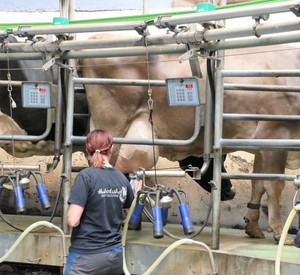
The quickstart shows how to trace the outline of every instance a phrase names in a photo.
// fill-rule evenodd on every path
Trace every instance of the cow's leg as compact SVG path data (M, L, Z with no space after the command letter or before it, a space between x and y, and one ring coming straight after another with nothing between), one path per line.
M135 172L141 167L147 169L153 167L156 163L158 159L159 155L158 146L140 145L134 145L122 144L115 165L115 167L124 173ZM134 120L127 132L125 138L137 138L152 139L152 130L150 122L148 120L148 114L145 114Z
M284 225L281 217L280 204L281 195L285 185L284 181L277 180L275 181L265 181L264 186L267 194L268 206L268 217L269 225L273 232L273 236L277 243L279 242L282 232ZM266 163L269 167L266 169L271 169L271 173L279 173L283 174L285 170L285 165L287 156L287 152L277 152L271 151L273 152L266 152L264 153L268 161ZM285 244L292 245L294 240L291 236L287 235L286 237Z
M252 237L259 238L263 235L258 226L259 213L259 208L262 195L266 192L267 193L268 207L268 217L269 225L273 232L274 239L278 242L279 240L284 226L282 221L280 207L280 198L285 185L285 181L275 180L264 181L260 180L255 180L252 185L252 192L251 199L248 205L249 209L245 218L246 224L246 233ZM256 155L255 159L254 170L255 173L268 173L273 174L277 173L282 174L284 173L287 154L286 152L278 151L264 151L260 155ZM292 244L293 240L290 236L286 236L285 244Z
M259 221L260 213L260 205L261 199L263 195L265 192L264 183L260 180L255 180L257 181L252 180L251 198L248 204L247 203L248 210L246 215L244 218L246 225L245 232L252 238L263 238L265 237L261 230L260 230L258 222ZM261 155L257 154L255 157L254 164L254 172L258 172L258 171L262 165L262 159Z

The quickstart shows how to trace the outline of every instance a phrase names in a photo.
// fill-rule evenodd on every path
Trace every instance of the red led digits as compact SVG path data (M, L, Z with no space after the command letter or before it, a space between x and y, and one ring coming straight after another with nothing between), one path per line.
M193 84L186 84L185 87L188 88L193 88Z

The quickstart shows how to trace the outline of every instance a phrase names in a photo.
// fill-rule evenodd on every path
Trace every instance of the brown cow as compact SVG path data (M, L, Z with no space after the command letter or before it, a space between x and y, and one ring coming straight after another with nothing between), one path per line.
M102 85L86 85L87 96L94 127L111 131L114 137L139 138L152 138L152 130L149 122L148 93L146 87L107 86ZM298 94L294 93L255 92L225 91L224 100L224 113L284 114L299 114L298 104L300 99ZM201 156L203 149L203 130L199 137L192 145L176 147L169 146L155 147L155 161L152 147L140 145L136 146L123 144L115 150L115 154L112 159L116 167L125 173L137 171L139 167L150 169L160 156L165 157L172 161L181 160L191 155ZM165 89L152 87L153 92L152 96L154 103L153 109L154 133L154 138L163 139L188 139L193 134L194 116L194 107L169 107ZM265 181L257 180L252 182L252 194L246 219L246 233L255 238L264 238L258 224L260 211L250 206L259 206L262 196L266 191L268 198L269 224L273 231L275 240L279 241L283 227L279 204L282 191L285 183L281 181ZM263 53L252 54L259 50L247 49L226 51L225 67L229 69L297 69L299 58L291 49L278 52L281 46L263 48ZM80 60L84 77L132 79L147 79L148 74L145 57L123 57L125 58L88 59ZM227 119L224 123L223 138L280 138L287 139L300 137L299 126L297 122L231 121ZM284 151L255 151L254 173L284 173L285 167L296 170L300 165L295 153L293 155ZM164 78L190 76L188 62L179 65L177 60L178 56L157 56L150 57L149 70L150 79L166 79ZM254 83L263 84L300 85L300 79L277 79L260 78ZM97 35L92 38L107 39L106 35ZM292 244L292 238L287 238L286 244ZM242 79L234 79L235 82L248 82ZM200 63L206 63L202 59Z

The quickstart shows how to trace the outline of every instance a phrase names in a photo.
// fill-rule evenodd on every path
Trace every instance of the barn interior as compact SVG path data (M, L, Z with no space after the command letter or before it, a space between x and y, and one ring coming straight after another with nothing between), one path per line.
M124 226L125 274L236 274L298 274L300 270L299 247L283 245L289 229L294 228L292 238L297 240L296 234L299 229L297 218L298 207L296 203L299 180L297 174L257 174L242 167L230 169L230 164L225 165L229 173L222 172L222 154L226 149L243 150L299 151L299 139L233 140L222 138L222 120L264 120L299 121L298 114L275 116L269 115L223 114L223 90L248 89L254 90L296 92L300 87L288 83L284 86L227 84L225 78L276 77L299 77L300 71L288 69L274 70L224 70L224 59L223 50L251 47L260 49L272 45L299 42L299 1L256 1L227 5L226 1L206 1L194 7L182 10L174 4L171 13L148 13L146 3L143 15L103 19L96 21L75 20L75 0L60 1L59 17L55 17L50 24L26 26L3 24L0 58L4 67L0 82L10 109L14 101L14 89L22 89L22 102L16 101L17 106L22 105L44 117L43 131L26 135L21 131L12 131L14 126L0 133L1 147L8 153L1 153L2 173L0 180L0 274L24 274L31 268L40 274L63 274L71 230L66 222L67 202L74 179L79 170L89 165L83 153L72 153L84 147L86 130L80 126L87 124L89 111L86 107L77 109L76 100L82 103L85 99L84 86L89 84L142 87L167 87L170 105L195 108L195 123L191 138L184 140L127 138L123 136L114 136L115 145L182 146L194 142L201 131L211 132L204 139L204 154L209 155L209 161L214 158L211 193L196 189L195 181L202 177L206 166L198 167L189 166L183 171L178 165L173 169L163 169L166 160L162 160L151 170L139 170L136 177L143 182L143 190L152 194L154 190L159 190L162 198L167 199L165 190L174 190L167 224L163 228L162 236L154 237L153 226L145 208L142 217L141 230L127 230L134 207L130 211ZM273 239L273 234L267 231L267 220L264 225L265 239L250 238L236 221L235 227L227 224L233 205L221 200L221 179L231 179L233 184L239 180L247 180L247 189L250 181L258 179L283 180L291 184L284 198L288 205L284 210L285 224L279 244ZM191 69L191 78L171 78L166 81L151 79L140 79L84 78L76 68L76 59L87 59L136 55L147 57L162 54L177 54L180 63L187 62ZM27 62L41 61L42 76L37 72L34 79L29 81L16 79L13 69L15 60ZM91 43L87 39L77 40L76 35L89 35L96 32L116 32L130 31L138 34L138 38L113 40L104 39ZM201 79L202 72L198 61L203 58L209 60L215 75L215 107L209 95L208 79ZM180 81L190 81L188 85L200 87L192 91L194 98L191 102L177 102L173 92ZM244 27L226 27L225 20L246 17L251 21ZM282 13L289 16L289 20L281 20L269 23L269 16ZM181 217L177 208L182 205L190 205L190 216ZM35 88L48 94L38 103L32 97ZM186 204L180 201L177 190L187 190ZM158 257L168 252L162 262L152 265ZM23 163L22 159L25 155L31 157L30 165ZM21 150L27 142L31 142L30 151ZM193 229L191 233L181 218L185 218ZM8 41L8 35L17 37L20 41ZM31 156L33 150L43 157ZM45 141L51 134L54 142ZM33 224L32 233L25 230ZM145 182L152 180L151 189ZM182 243L175 244L177 239L183 239ZM151 213L152 204L146 206ZM245 163L253 165L253 159ZM244 211L247 203L242 202ZM65 110L62 103L66 99ZM1 113L6 108L1 105ZM21 231L26 233L24 240ZM213 51L216 55L208 56Z

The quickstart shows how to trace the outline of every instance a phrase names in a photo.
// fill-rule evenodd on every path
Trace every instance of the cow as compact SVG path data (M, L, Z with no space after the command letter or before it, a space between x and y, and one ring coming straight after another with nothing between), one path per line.
M194 116L194 108L188 107L169 107L165 88L159 87L152 87L153 110L152 119L155 124L149 123L148 88L104 85L85 85L89 108L94 127L109 130L114 137L158 139L187 139L193 134ZM191 76L187 63L178 64L178 56L150 56L147 62L147 56L139 57L109 58L82 59L79 64L84 77L93 78L142 79L163 79L177 77ZM135 172L141 167L147 169L152 168L160 155L172 161L180 161L191 156L200 157L203 151L203 130L193 144L185 146L148 146L144 145L134 146L124 144L116 146L115 152L112 158L113 164L124 173ZM239 91L224 91L224 113L259 114L298 114L299 95L295 93L286 93ZM253 180L251 198L248 204L248 211L245 217L246 226L245 231L251 238L265 238L258 224L260 212L259 208L262 196L265 192L268 197L268 219L275 241L279 241L283 227L279 204L281 194L285 184L283 181ZM264 47L263 54L256 49L245 49L226 51L225 68L230 69L297 69L300 55L295 50L287 49L279 52L281 46ZM223 138L249 138L260 139L264 138L283 139L299 138L299 122L255 121L224 120ZM296 169L300 167L299 160L296 153L281 151L251 151L255 154L254 173L284 173L285 168ZM300 80L296 78L289 79L277 78L260 78L255 80L255 84L294 85L300 86ZM98 34L90 39L108 39L115 36L107 34ZM285 244L291 244L294 240L288 236ZM235 83L243 83L244 79L233 79ZM233 80L225 79L226 83ZM201 65L206 62L200 60ZM248 79L252 84L254 80Z

